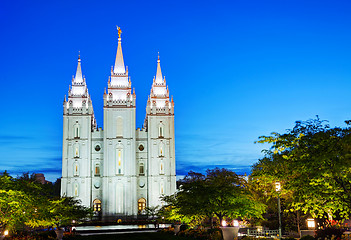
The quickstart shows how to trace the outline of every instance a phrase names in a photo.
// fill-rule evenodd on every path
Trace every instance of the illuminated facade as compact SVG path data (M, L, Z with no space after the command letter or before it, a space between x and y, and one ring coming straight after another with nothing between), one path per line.
M174 117L174 100L169 98L169 91L161 71L160 61L158 57L156 76L153 81L146 107L146 115L143 128L136 130L136 96L131 86L131 82L128 71L124 64L121 42L121 32L119 28L118 46L115 63L108 81L108 87L103 96L104 102L103 116L104 120L104 129L97 127L92 104L85 79L82 74L80 56L78 60L77 70L68 94L68 100L65 96L63 107L63 145L61 191L61 196L71 196L81 200L83 205L93 207L95 211L103 216L135 216L141 213L146 206L156 206L161 204L159 196L173 194L176 189L175 162Z

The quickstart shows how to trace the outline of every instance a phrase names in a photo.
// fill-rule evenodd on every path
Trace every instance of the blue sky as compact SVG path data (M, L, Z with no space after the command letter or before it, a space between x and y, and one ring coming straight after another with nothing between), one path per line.
M0 129L0 171L7 170L14 175L27 171L43 172L50 181L60 177L62 138L62 102L76 68L78 51L81 51L82 67L92 99L98 125L102 127L103 92L116 54L117 40L116 24L122 28L122 42L124 58L137 94L137 127L141 127L145 116L146 102L156 70L157 51L160 52L162 70L169 86L170 94L174 96L175 106L176 150L177 174L184 175L190 170L204 172L207 168L226 167L241 173L249 172L252 164L262 157L261 150L266 146L254 144L258 137L276 131L281 132L293 127L296 120L306 120L319 115L321 119L329 120L331 126L344 126L343 121L351 118L351 30L351 1L280 1L237 0L227 1L35 1L1 1L0 6L0 96L1 106Z

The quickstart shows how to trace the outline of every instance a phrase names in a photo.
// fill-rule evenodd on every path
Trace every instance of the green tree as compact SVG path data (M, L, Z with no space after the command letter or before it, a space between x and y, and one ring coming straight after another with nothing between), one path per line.
M293 129L288 130L286 134L273 133L269 136L260 136L258 143L267 143L272 144L271 148L265 151L265 157L261 159L253 166L252 175L252 179L264 189L265 189L267 194L273 196L274 189L273 185L275 181L280 181L282 185L282 197L287 199L287 210L298 212L301 211L314 217L334 217L338 215L345 218L350 216L351 198L351 129L348 120L345 128L336 127L331 129L326 121L320 120L318 117L315 119L302 122L298 121Z
M162 199L168 204L166 206L169 210L169 217L173 220L179 220L187 222L193 222L195 225L207 218L211 219L216 216L220 222L225 218L242 218L261 217L262 213L264 212L265 206L252 198L246 186L248 182L241 176L239 176L232 171L225 169L214 168L216 169L208 170L206 176L200 173L190 172L181 182L180 190L172 196L168 196Z
M73 220L77 220L85 219L92 212L90 209L80 205L80 202L72 198L65 198L53 197L53 187L45 184L41 184L35 180L34 175L30 175L26 173L14 179L5 172L0 175L0 229L16 230L25 226L32 227L44 227L65 225L70 224Z

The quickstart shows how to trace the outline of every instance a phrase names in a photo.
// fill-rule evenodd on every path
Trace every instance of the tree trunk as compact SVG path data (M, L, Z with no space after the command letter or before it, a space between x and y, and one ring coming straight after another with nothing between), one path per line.
M218 214L217 216L219 219L219 223L221 227L222 223L223 218L222 214Z
M300 232L300 216L299 211L296 211L296 217L297 215L296 219L297 223L297 228L299 234Z

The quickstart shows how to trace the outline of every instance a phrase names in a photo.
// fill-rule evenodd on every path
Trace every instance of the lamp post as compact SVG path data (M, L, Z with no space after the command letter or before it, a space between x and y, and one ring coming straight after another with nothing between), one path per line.
M278 191L278 211L279 227L279 239L281 239L282 235L282 231L281 216L281 212L280 199L280 195L281 187L280 182L275 182L275 189L277 193Z

